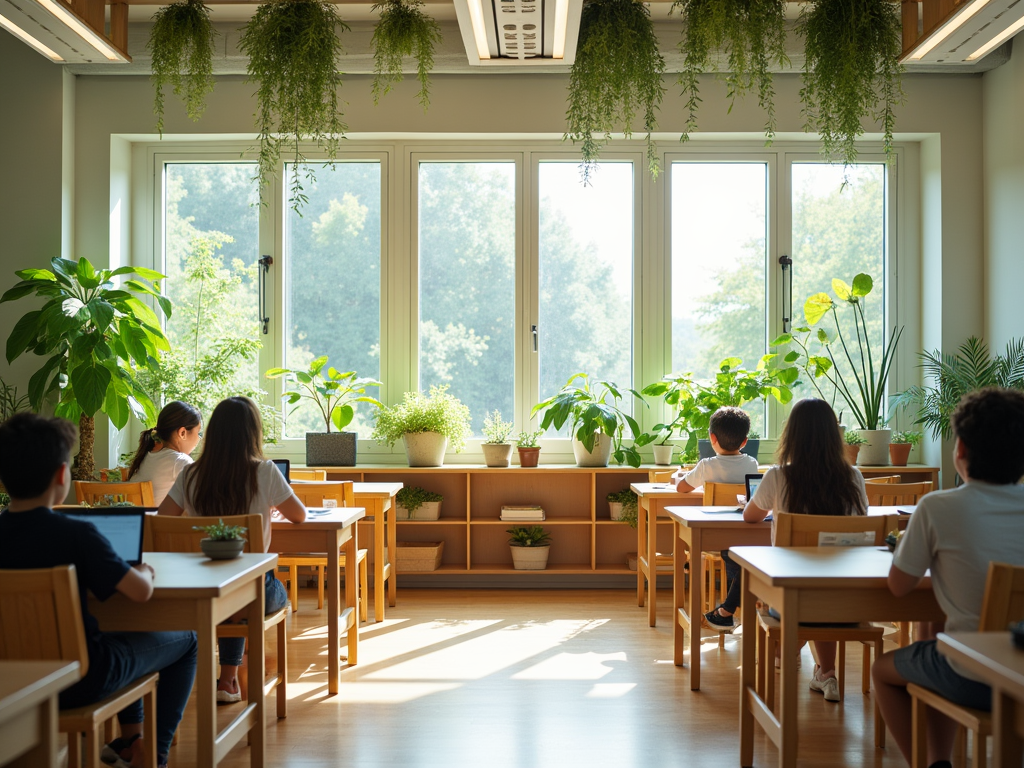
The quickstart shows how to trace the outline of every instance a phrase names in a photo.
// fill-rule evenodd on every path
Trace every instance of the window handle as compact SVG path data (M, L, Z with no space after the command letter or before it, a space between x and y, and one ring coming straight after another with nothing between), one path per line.
M268 255L263 255L258 262L258 288L260 308L260 321L262 324L262 333L266 336L269 332L269 324L270 318L267 311L267 274L271 265L273 264L273 258Z
M533 348L534 353L538 352L538 326L535 324L531 325L531 329Z
M782 286L783 294L782 308L783 306L782 332L787 333L791 332L792 312L792 286L793 272L792 268L793 262L792 258L786 255L783 255L778 258L783 273L782 278L783 282Z

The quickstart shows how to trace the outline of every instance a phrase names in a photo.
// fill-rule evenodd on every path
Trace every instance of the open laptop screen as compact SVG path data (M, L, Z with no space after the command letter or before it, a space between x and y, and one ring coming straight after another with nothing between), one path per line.
M61 510L64 514L91 522L110 543L115 553L130 564L135 565L142 561L144 523L147 510L155 511L155 508L137 507L97 507L93 508L69 509Z
M764 477L759 474L747 474L745 477L746 497L748 502L752 500L758 486Z
M286 481L290 483L290 459L272 459L273 462L284 477Z

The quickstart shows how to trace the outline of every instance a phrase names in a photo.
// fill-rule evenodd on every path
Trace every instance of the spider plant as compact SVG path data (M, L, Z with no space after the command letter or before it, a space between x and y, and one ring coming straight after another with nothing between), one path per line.
M421 10L423 3L418 0L383 0L373 6L372 10L381 13L370 42L374 50L375 74L372 89L375 104L403 79L402 62L408 55L415 58L417 66L417 75L420 85L419 100L425 112L429 105L429 73L433 66L434 47L442 40L439 24Z

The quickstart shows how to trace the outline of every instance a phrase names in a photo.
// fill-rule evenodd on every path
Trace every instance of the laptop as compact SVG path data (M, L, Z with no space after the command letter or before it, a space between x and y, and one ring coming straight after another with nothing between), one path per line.
M156 512L156 507L96 507L92 508L76 508L60 510L66 515L87 521L93 524L101 534L108 540L116 554L131 565L136 565L142 562L143 537L147 512Z
M754 473L754 474L745 474L745 480L746 498L748 502L751 501L759 485L763 479L763 475Z
M272 459L273 462L284 477L287 483L291 483L290 474L290 459Z

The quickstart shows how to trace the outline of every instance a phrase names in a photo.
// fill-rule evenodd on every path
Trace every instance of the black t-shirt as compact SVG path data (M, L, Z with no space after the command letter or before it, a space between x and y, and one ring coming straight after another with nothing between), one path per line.
M72 518L44 507L18 513L4 510L0 515L0 569L31 569L73 564L76 569L85 633L91 661L102 655L102 634L95 619L88 612L87 591L102 601L114 594L117 585L131 567L115 553L107 539L89 522Z

